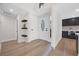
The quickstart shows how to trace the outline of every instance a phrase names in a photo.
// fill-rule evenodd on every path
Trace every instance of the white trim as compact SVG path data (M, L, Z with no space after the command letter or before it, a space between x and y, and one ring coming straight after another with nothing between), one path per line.
M53 42L51 42L51 45L53 49L55 49L57 45L58 45L61 40L62 39L59 40L55 43L53 45Z
M0 53L1 51L1 42L0 44Z
M14 38L15 39L11 38L13 39L8 39L0 41L0 43L9 41L14 40L18 40Z
M25 42L25 40L23 39L18 39L17 42L20 43Z
M27 41L26 39L26 42L30 42L34 40L44 40L50 42L50 40L40 39L31 39L33 40L28 39Z
M58 41L55 46L55 49L56 47L59 43L61 40L62 39L58 40Z

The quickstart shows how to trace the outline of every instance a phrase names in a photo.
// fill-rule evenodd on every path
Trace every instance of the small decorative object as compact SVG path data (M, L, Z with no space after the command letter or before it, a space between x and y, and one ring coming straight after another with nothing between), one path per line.
M26 24L24 24L22 28L23 29L27 29Z
M43 21L42 19L41 26L42 31L44 31L45 25L44 19Z

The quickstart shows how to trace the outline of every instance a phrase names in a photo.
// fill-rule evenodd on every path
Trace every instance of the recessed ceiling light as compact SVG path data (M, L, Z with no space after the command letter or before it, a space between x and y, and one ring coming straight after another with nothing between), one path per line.
M76 12L79 12L79 9L75 9Z
M15 10L11 9L8 11L12 12Z

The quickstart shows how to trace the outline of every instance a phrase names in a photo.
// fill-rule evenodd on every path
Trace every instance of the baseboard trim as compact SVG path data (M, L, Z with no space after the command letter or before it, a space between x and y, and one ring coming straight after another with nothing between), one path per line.
M23 39L18 39L17 42L20 43L25 42L25 40Z
M18 40L16 39L15 39L11 38L13 39L8 39L1 41L0 42L0 43L9 41L14 40Z
M1 50L1 42L0 44L0 52Z
M53 44L53 42L51 42L51 45L53 49L55 49L61 40L62 39L58 40L58 42Z
M26 42L30 42L34 40L38 40L39 39L35 39L29 40L30 39L26 40ZM40 39L40 40L44 40L50 42L50 40Z

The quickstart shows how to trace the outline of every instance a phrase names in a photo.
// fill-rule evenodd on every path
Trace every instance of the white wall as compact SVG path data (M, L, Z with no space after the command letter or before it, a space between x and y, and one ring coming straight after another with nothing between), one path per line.
M59 15L57 6L53 6L52 8L51 19L51 28L52 32L51 43L52 47L55 48L61 39L62 37L62 20L60 14Z
M16 40L16 36L17 38L16 33L16 19L9 17L8 16L0 15L0 42L2 42L12 40Z
M28 18L29 16L28 25L28 41L32 41L33 40L38 39L37 34L38 32L37 27L38 29L37 24L37 17L33 14L29 14Z
M48 41L50 40L50 17L49 19L50 15L46 14L45 14L38 16L33 14L29 14L28 27L28 41L37 40L35 39L40 39ZM41 26L41 22L42 18L45 22L45 28L48 28L48 31L42 31Z
M50 41L50 15L49 14L45 14L38 17L38 38L41 39L48 41ZM41 24L42 22L40 21L44 20L45 26L45 28L43 32L41 28ZM47 27L47 32L46 30Z
M21 21L25 19L26 20L28 20L28 16L26 15L18 15L17 17L17 21L18 27L17 25L18 29L18 40L19 44L21 42L27 41L28 37L23 37L20 35L26 34L24 35L28 35L28 29L20 29L22 28L24 23ZM28 21L25 23L27 28L28 28Z

